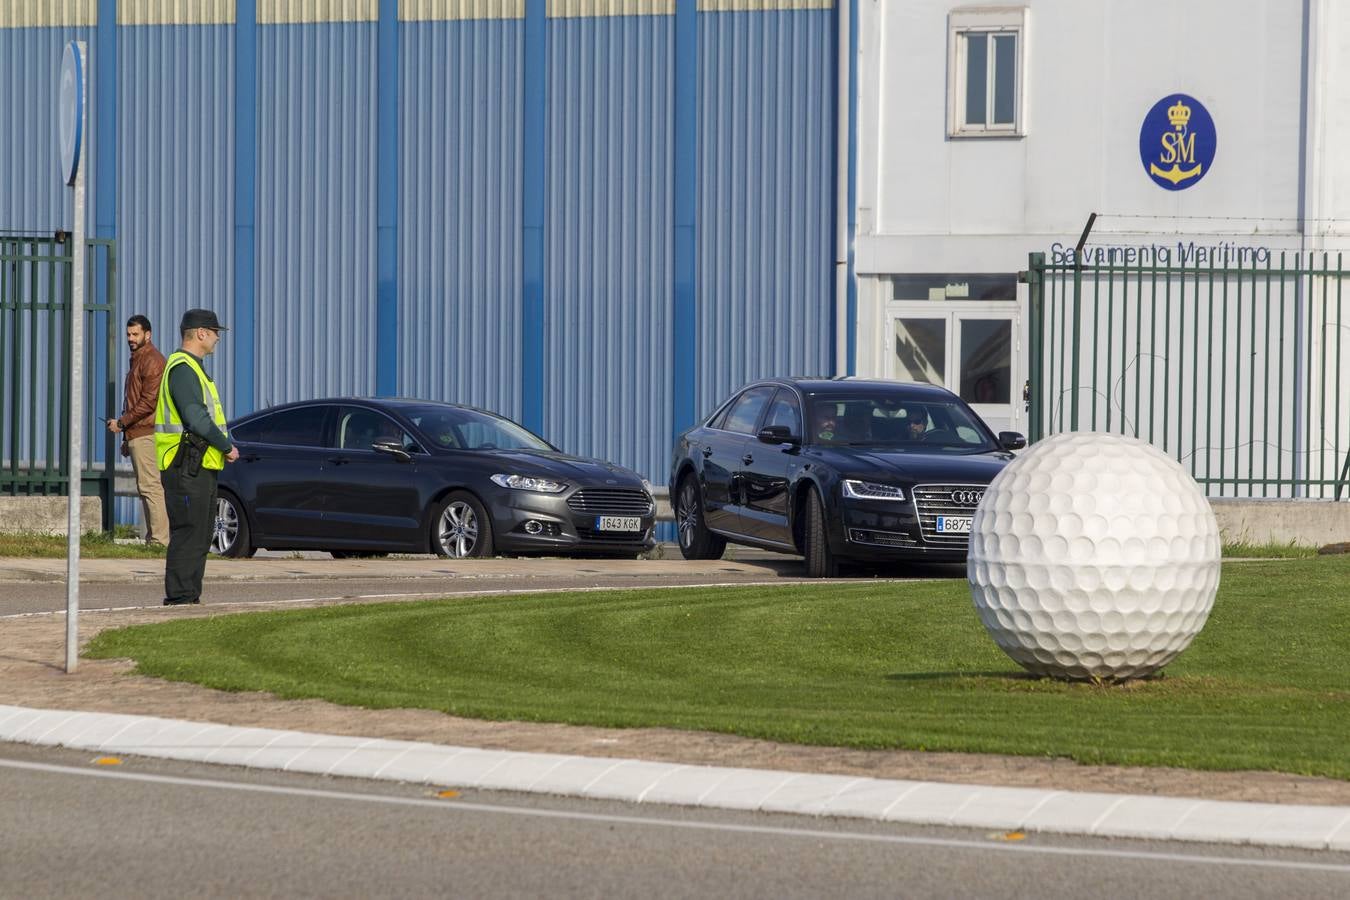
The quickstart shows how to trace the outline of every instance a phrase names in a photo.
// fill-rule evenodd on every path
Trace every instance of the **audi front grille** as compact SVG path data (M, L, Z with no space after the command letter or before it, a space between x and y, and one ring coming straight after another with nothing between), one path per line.
M588 515L623 516L646 516L653 512L653 503L651 497L643 490L633 489L585 488L577 491L568 498L568 506L575 512Z
M912 491L924 543L931 546L956 549L968 548L969 534L938 534L936 530L938 516L972 517L979 502L988 486L983 484L940 484L915 486Z

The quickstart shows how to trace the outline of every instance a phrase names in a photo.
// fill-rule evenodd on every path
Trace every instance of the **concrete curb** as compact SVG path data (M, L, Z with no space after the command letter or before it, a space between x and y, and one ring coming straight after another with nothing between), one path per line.
M486 750L424 743L229 726L143 716L0 706L0 741L327 775L649 803L868 819L901 823L1143 839L1173 840L1350 851L1350 807L1272 804L906 781L550 754Z

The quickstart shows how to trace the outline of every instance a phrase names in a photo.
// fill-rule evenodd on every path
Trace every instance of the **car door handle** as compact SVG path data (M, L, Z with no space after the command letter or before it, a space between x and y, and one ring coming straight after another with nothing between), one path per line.
M349 458L341 456L327 458L327 461L335 465L342 465L350 462Z
M742 458L742 462L747 465L753 463L753 456L749 453L745 453Z
M704 447L702 450L702 454L705 459L711 457L714 451L712 447Z
M262 459L261 455L257 454L248 454L240 457L240 461L245 462L255 462Z

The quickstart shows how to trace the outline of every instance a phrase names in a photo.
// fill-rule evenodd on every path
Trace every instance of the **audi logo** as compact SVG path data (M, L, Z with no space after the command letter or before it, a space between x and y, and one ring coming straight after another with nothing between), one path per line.
M969 490L956 490L951 493L951 499L953 503L963 506L977 506L983 497L983 491Z

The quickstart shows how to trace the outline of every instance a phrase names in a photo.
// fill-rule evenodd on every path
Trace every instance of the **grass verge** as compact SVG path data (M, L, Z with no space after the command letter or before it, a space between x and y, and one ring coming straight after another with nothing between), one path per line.
M1318 556L1318 548L1291 542L1289 543L1255 544L1245 543L1227 543L1223 545L1222 554L1225 559L1246 558L1277 559L1298 559Z
M103 632L87 648L89 658L135 658L140 673L232 691L255 690L373 708L419 707L470 717L627 727L654 726L716 731L790 742L870 748L903 748L1068 757L1087 763L1178 766L1203 769L1262 769L1350 779L1350 594L1350 557L1228 565L1208 626L1160 679L1109 687L1031 679L996 648L977 618L964 581L567 593L335 607L190 619Z
M33 558L65 558L67 554L67 537L63 535L21 533L17 534L0 534L0 557ZM91 558L164 558L164 548L157 546L148 546L142 543L128 544L118 544L106 532L91 532L83 535L80 542L81 556Z

